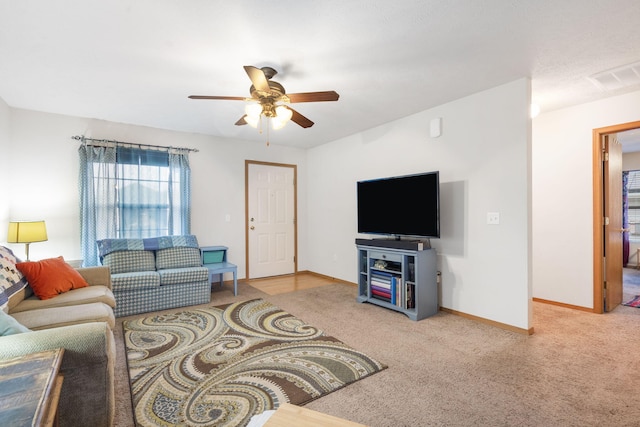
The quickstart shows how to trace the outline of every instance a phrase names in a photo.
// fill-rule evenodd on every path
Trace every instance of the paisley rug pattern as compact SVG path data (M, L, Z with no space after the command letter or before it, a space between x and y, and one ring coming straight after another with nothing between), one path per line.
M283 402L301 405L386 368L386 366L284 311L261 299L257 299L218 307L192 308L169 314L156 315L123 322L125 343L135 419L138 426L245 426L253 415L278 407Z

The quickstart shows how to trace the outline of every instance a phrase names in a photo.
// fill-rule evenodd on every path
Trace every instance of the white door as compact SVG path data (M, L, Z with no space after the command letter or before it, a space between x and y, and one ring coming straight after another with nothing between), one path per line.
M296 230L295 219L296 189L295 185L296 171L295 166L251 162L246 161L247 187L247 218L246 223L248 263L246 276L250 279L296 273Z

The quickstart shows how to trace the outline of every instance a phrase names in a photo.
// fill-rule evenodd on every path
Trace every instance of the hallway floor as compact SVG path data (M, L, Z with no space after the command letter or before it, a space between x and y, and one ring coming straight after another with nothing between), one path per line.
M640 270L633 268L623 268L623 297L622 301L626 302L638 295L640 295Z

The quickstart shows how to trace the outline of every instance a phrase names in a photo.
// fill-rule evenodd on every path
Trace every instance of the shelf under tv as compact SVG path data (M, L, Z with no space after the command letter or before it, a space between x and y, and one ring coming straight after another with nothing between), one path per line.
M421 250L425 250L430 248L430 243L429 239L410 240L388 239L368 239L356 238L356 245L389 248L397 249L414 250L416 251Z
M420 320L435 314L439 311L436 263L436 254L434 249L408 249L382 246L378 244L381 240L386 243L392 242L417 245L417 241L404 241L369 239L356 239L358 254L358 291L357 302L363 303L367 302L403 313L413 320Z

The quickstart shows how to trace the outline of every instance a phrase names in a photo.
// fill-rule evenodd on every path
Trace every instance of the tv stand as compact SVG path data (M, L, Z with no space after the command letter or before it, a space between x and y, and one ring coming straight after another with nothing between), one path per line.
M429 239L421 240L401 240L396 238L388 239L362 239L356 238L356 245L372 246L377 247L391 248L395 249L418 250L424 250L430 248L430 243Z
M413 320L420 320L433 315L437 313L439 308L437 283L436 256L435 250L429 248L417 249L418 241L399 241L406 243L411 243L415 248L405 249L379 245L380 242L386 242L399 243L395 240L356 239L358 254L358 292L357 301L361 303L366 302L374 304L403 313Z

